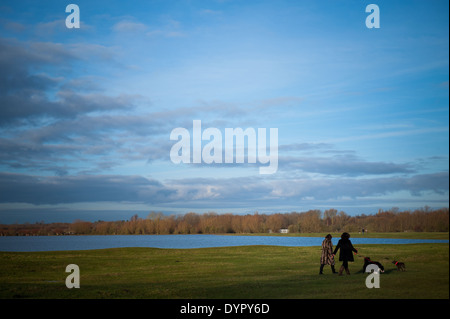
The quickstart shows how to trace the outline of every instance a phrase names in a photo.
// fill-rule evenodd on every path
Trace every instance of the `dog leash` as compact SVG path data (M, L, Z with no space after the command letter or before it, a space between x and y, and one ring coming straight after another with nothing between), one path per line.
M355 252L353 253L359 257L363 257L362 258L366 259L367 257L360 255L362 254L356 253Z

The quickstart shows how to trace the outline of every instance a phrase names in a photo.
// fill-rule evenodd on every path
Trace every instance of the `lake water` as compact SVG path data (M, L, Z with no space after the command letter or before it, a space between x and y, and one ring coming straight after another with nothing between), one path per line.
M158 248L181 249L237 246L258 245L288 246L292 247L309 246L320 246L323 240L323 237L298 237L276 236L242 236L220 235L97 235L87 236L31 236L27 237L17 236L10 236L0 237L0 251L32 252L33 251L52 251L85 250L130 247L149 247ZM403 244L426 243L449 243L449 240L403 239L371 238L352 238L351 240L354 245L363 244ZM338 237L333 240L333 245L337 245Z

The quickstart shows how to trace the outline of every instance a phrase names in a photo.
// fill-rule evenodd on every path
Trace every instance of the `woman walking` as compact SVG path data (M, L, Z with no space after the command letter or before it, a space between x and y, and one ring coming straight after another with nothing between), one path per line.
M343 261L342 265L339 270L339 276L342 276L342 272L345 270L348 276L350 273L348 267L348 263L349 261L353 262L354 260L352 252L358 253L356 252L358 252L353 246L349 238L350 238L350 233L349 235L346 231L341 235L341 239L339 240L337 245L333 253L334 256L340 248L340 252L339 261Z
M335 264L333 253L333 249L332 240L331 242L332 237L330 233L325 238L322 243L322 250L320 262L320 270L319 274L323 274L323 269L325 265L330 265L332 270L333 274L337 273L334 266Z

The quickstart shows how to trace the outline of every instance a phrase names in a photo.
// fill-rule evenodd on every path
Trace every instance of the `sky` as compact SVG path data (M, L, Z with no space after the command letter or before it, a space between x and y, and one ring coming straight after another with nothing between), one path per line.
M326 1L274 0L252 1L229 0L117 1L46 1L2 0L0 9L0 223L69 222L76 220L125 220L136 214L144 218L152 211L174 214L214 212L244 214L336 209L350 215L371 214L396 207L401 210L425 207L449 207L449 3L445 0L419 1L364 1L360 0ZM248 160L250 140L241 145L237 141L231 150L245 149L244 163L207 162L193 163L194 146L223 145L222 150L214 149L215 156L225 159L225 133L227 129L267 129L267 155L271 128L277 128L277 170L272 174L260 174L260 168L269 165ZM170 139L171 133L177 127L189 133L190 163L175 163L170 156L172 148L182 139ZM66 6L71 3L79 6L80 28L66 28ZM210 128L223 136L222 145L216 136L195 142L193 121L201 121L201 133ZM368 28L366 6L373 2L379 7L380 28ZM257 135L257 143L261 146L263 136Z

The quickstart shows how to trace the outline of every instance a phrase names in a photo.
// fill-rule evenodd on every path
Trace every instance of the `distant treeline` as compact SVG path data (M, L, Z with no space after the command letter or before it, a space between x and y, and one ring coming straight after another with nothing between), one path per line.
M128 234L212 234L235 233L260 233L277 232L302 233L325 232L359 232L363 230L370 232L403 232L407 231L426 232L449 232L449 208L433 210L426 207L412 211L399 211L395 208L387 211L380 210L376 215L364 215L350 216L344 212L331 209L323 211L313 210L302 212L263 214L258 213L243 215L209 213L199 214L191 212L184 215L175 215L167 216L160 213L152 212L144 219L135 215L126 221L102 221L92 222L77 220L72 223L35 223L0 225L0 236L60 235L105 235Z

